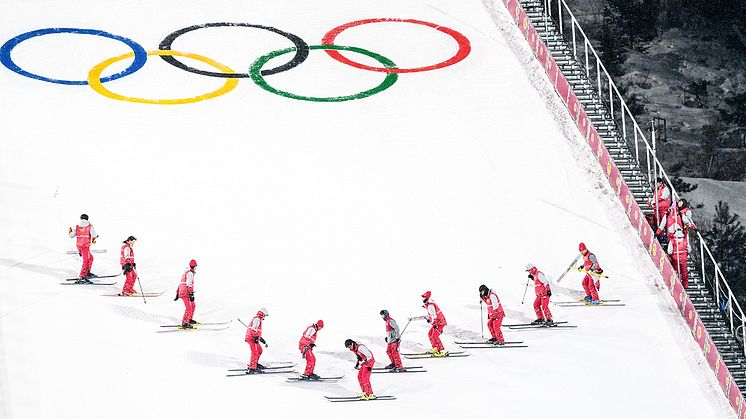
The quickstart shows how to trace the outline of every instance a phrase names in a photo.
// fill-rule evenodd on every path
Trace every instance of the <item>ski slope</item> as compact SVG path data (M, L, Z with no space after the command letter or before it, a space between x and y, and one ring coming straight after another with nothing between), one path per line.
M402 73L388 89L364 98L340 102L299 101L258 87L251 79L242 79L227 94L185 105L141 104L108 98L85 85L64 85L28 78L0 66L0 418L138 418L250 417L735 417L596 164L499 1L0 1L0 43L37 28L90 28L136 40L147 52L177 29L210 22L239 22L274 27L318 45L329 30L354 21L381 18L415 19L447 27L469 39L470 52L459 63L424 72ZM354 357L342 344L347 337L363 342L385 366L384 323L377 314L385 308L403 327L407 317L422 315L421 294L430 289L449 322L442 340L449 349L458 349L453 341L480 337L479 285L484 283L497 291L511 324L534 320L532 289L523 304L527 261L556 278L574 257L582 240L597 256L611 280L603 280L601 298L622 298L626 307L568 308L551 305L556 320L578 325L577 329L503 331L508 340L524 340L529 349L473 350L468 358L404 361L428 368L427 374L373 375L375 394L396 394L396 402L329 404L322 396L358 394ZM159 325L180 321L184 305L171 300L188 260L197 259L195 318L204 322L251 318L260 306L268 307L263 334L269 344L260 362L301 360L296 346L304 327L321 318L326 324L317 341L317 374L346 376L336 384L286 384L278 375L225 378L226 369L242 367L249 360L245 331L237 320L226 331L158 334ZM122 41L95 35L64 33L37 36L19 43L11 53L17 66L50 79L84 80L99 62L131 51ZM429 66L458 54L459 43L443 31L402 21L359 25L338 33L335 43L380 53L401 68ZM77 274L81 260L64 252L75 247L65 233L83 211L89 215L100 236L92 270L100 275L119 272L119 246L129 234L139 238L134 248L142 286L166 294L148 301L100 296L119 287L60 287L59 281ZM215 27L186 32L173 43L173 50L195 53L244 73L258 57L291 46L289 39L256 27ZM264 77L274 88L299 95L334 98L372 89L388 76L339 63L319 49L295 69ZM152 55L140 71L104 84L109 91L132 98L188 98L218 90L229 81L183 71ZM582 298L581 274L573 272L553 286L553 301ZM412 323L403 338L402 350L423 350L429 347L425 322ZM370 66L380 66L374 57L346 51L345 56ZM105 77L128 67L127 59L101 69ZM268 69L290 61L290 53L267 60ZM205 71L217 71L209 62L183 60Z

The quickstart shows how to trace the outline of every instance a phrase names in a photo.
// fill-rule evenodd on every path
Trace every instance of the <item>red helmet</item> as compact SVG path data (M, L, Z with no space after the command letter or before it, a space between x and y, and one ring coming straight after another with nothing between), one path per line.
M431 296L431 291L426 291L422 296L422 298L427 299L429 300Z
M318 320L316 323L316 325L318 329L322 329L324 327L324 323L323 320Z
M585 252L583 251L587 250L586 246L583 242L579 243L579 251L581 252Z
M189 266L193 268L196 267L197 267L197 262L193 259L189 262Z

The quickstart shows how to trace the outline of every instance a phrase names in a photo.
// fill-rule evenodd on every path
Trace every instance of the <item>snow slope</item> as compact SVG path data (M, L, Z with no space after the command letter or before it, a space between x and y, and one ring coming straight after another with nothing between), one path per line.
M244 79L227 95L195 104L162 106L113 101L84 86L65 86L33 80L0 68L2 99L0 161L0 418L134 417L341 417L466 417L481 414L510 417L645 417L722 418L734 416L657 276L591 156L501 6L487 1L270 2L194 1L127 2L57 1L0 2L0 40L45 27L95 28L134 39L151 51L173 30L207 22L239 22L275 26L317 45L329 29L353 20L386 17L420 19L455 29L471 40L471 54L460 63L434 71L405 74L389 89L365 99L336 103L298 101L269 93ZM602 296L623 298L626 308L552 308L556 319L579 325L575 330L505 331L507 339L526 341L530 348L475 352L468 358L410 362L428 367L428 374L372 377L376 394L397 394L397 402L335 405L324 401L322 395L358 393L353 355L342 346L348 336L368 344L379 362L385 362L384 326L377 312L386 307L402 325L407 317L424 314L419 295L430 289L448 319L444 342L480 337L477 285L485 283L499 291L510 322L532 321L531 294L522 305L527 261L556 277L575 256L579 240L588 244L612 279L603 282ZM225 369L243 366L249 357L243 327L236 321L222 332L156 334L159 325L177 322L183 311L182 303L170 301L180 276L190 258L198 259L197 320L247 320L263 305L271 312L264 325L265 361L300 360L296 343L305 327L320 318L327 324L317 340L318 373L347 375L337 384L297 385L276 376L225 378ZM85 211L101 235L93 272L117 273L120 241L131 234L138 238L135 251L144 289L166 289L165 295L148 301L101 297L108 289L59 286L60 279L77 274L79 260L63 253L74 246L65 231ZM12 55L21 67L58 78L83 79L92 65L129 50L113 39L58 33L20 43ZM336 42L379 52L404 68L442 62L457 51L454 40L430 28L402 23L375 23L344 31ZM256 57L290 45L282 36L246 28L211 28L188 34L174 42L174 49L199 53L243 72ZM314 49L301 67L266 78L276 87L302 94L336 96L369 89L385 76L345 66ZM105 85L125 95L163 98L193 96L218 88L224 81L186 73L152 57L141 71ZM580 274L572 273L553 288L556 301L581 297ZM403 350L427 348L426 324L411 324L404 337Z

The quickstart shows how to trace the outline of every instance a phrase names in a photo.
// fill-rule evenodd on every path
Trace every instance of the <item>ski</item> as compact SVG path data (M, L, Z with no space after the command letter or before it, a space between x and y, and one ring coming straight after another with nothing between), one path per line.
M378 396L374 399L367 400L363 399L359 396L344 396L340 397L332 396L324 396L328 401L333 402L347 402L364 401L387 400L395 400L397 397L390 395L385 395L381 396Z
M587 301L583 299L579 299L581 300L569 301L562 301L554 302L552 303L558 305L569 304L584 303ZM619 299L607 299L603 300L600 301L604 302L621 302L621 300Z
M424 369L412 369L404 368L404 370L402 370L396 371L392 369L384 370L373 370L372 373L375 374L393 374L414 373L423 373L428 371Z
M384 367L375 367L371 370L376 371L383 371L390 370ZM425 368L422 366L410 366L406 367L403 368L407 369L418 369Z
M292 370L277 370L271 371L259 370L259 372L254 372L244 371L243 373L233 374L226 374L226 377L251 376L249 375L260 375L281 374L294 373L294 371Z
M157 330L156 333L180 332L205 331L220 331L228 329L228 327L208 328L195 327L186 329L180 326L164 330Z
M142 298L143 296L145 297L149 297L151 298L161 296L164 292L165 291L161 291L159 292L154 292L136 293L128 295L117 293L102 294L102 296L115 297L138 297Z
M92 285L115 285L118 283L115 281L111 282L93 281L90 281L86 282L63 282L59 284L64 285L79 285L83 286Z
M494 345L494 343L493 342L485 341L465 341L461 342L457 341L455 343L459 345L483 345L485 344L490 345ZM506 341L503 343L507 345L512 344L520 344L524 342L522 341Z
M610 303L602 302L600 304L596 304L596 305L587 303L583 303L563 304L559 306L561 307L593 307L614 306L618 307L621 306L626 306L626 304L622 303Z
M538 326L531 323L525 323L521 324L515 324L501 325L504 327L514 327L533 326ZM564 324L569 322L566 321L563 321L559 322L554 322L555 325Z
M568 328L577 328L577 326L575 325L558 325L555 323L556 324L552 326L540 325L534 325L522 326L510 327L510 329L515 330L524 330L541 329L545 329Z
M198 322L194 323L194 325L205 326L215 326L231 324L232 320L228 321L222 322L208 322L202 323ZM162 325L159 327L177 328L181 327L180 323L175 325Z
M579 272L584 273L588 275L605 278L609 278L608 276L603 274L591 271L588 271L588 270L575 267L570 268Z
M419 355L413 354L415 355L408 355L404 354L403 356L408 359L417 359L440 358L445 358L466 357L470 355L470 354L462 352L458 352L456 353L449 353L444 356L434 356L433 354Z
M87 279L91 280L94 279L107 278L111 278L116 277L122 275L120 274L116 274L112 275L108 275L98 276L95 275ZM82 279L79 277L75 277L77 278L70 278L64 279L67 281L77 281Z
M433 355L432 353L428 352L419 352L417 353L400 353L400 355L405 356L409 356L428 355ZM462 354L466 352L464 351L447 351L445 352L452 355L455 354Z
M293 363L288 364L280 366L272 366L261 368L261 370L274 370L288 368L292 368L297 364ZM244 372L248 370L248 368L243 368L241 369L230 369L227 371L232 372L237 372L244 371Z
M574 268L576 263L577 263L582 256L582 254L578 254L576 257L568 267L561 275L556 281L556 283L558 283L562 281L562 280L570 270Z
M497 349L518 348L526 348L529 346L527 345L502 345L488 344L485 344L481 345L474 345L464 346L464 348L473 349Z
M91 251L91 253L107 253L107 249L94 249L89 251ZM69 250L64 253L71 255L80 254L77 250Z
M298 377L290 377L286 379L286 382L322 382L337 381L343 378L345 376L338 376L334 377L320 377L317 379L309 379Z

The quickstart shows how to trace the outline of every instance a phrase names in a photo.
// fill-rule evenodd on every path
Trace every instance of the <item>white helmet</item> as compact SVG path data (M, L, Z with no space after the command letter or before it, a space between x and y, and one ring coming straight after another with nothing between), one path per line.
M262 307L258 310L264 314L264 316L268 316L268 312L266 308L264 307Z
M526 268L526 269L524 270L529 271L535 268L535 266L531 263L527 263Z

